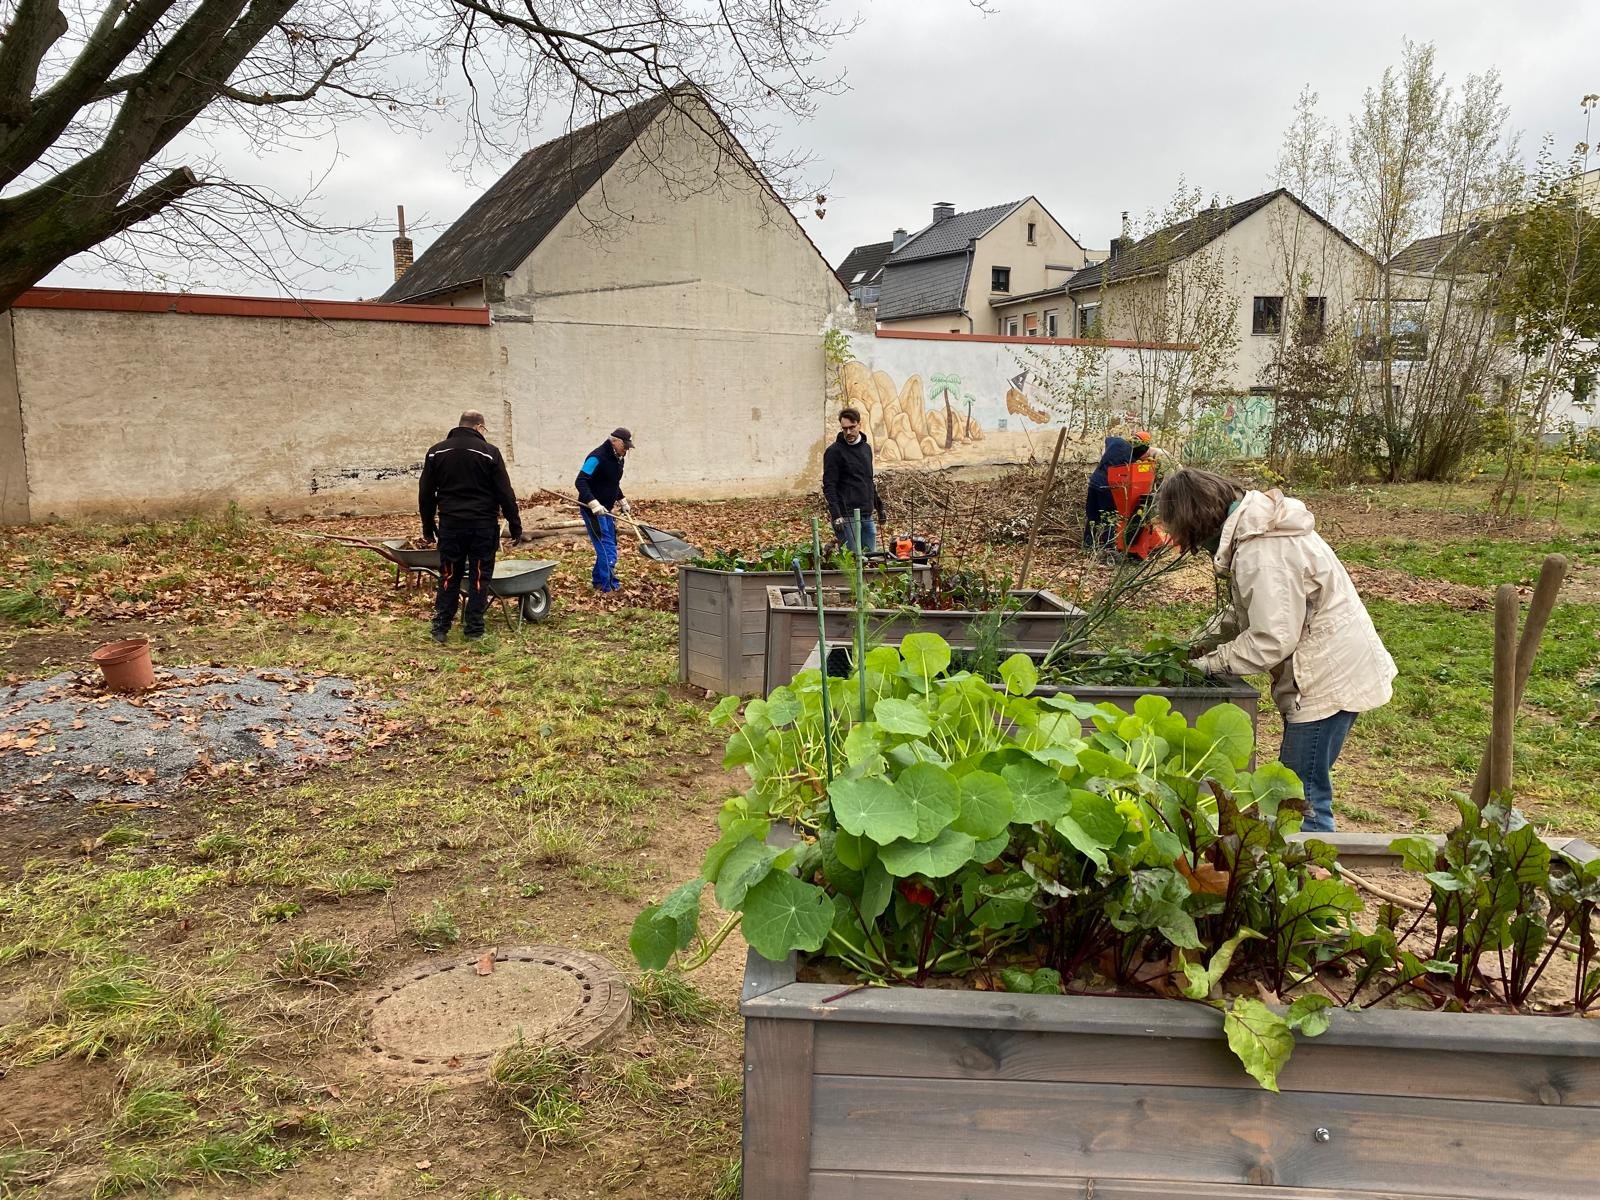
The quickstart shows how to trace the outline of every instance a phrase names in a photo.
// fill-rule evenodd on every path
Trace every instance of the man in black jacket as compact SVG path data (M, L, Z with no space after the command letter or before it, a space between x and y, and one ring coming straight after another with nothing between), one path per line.
M521 540L522 528L516 500L500 450L486 441L484 415L468 410L445 439L427 450L419 486L419 508L424 542L438 541L440 571L432 629L433 641L444 644L455 615L463 581L468 589L464 620L464 636L470 640L482 638L499 534L499 514L504 514L513 540Z
M593 586L602 593L617 591L621 585L616 573L617 547L613 511L627 517L631 511L620 485L626 455L633 445L631 430L618 426L607 439L587 456L574 481L579 500L583 510L581 514L596 557L592 575Z
M868 554L876 549L876 526L868 514L875 513L878 525L884 522L884 509L874 485L872 449L860 427L860 413L856 408L841 409L839 416L840 433L823 455L822 489L837 539L841 545L855 549L854 512L861 512L861 548Z

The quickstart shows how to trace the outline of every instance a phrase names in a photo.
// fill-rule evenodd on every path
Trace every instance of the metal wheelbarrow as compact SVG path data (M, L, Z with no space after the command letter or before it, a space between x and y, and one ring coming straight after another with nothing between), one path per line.
M509 628L520 628L523 621L542 622L550 616L552 604L548 586L550 575L559 564L553 560L513 560L496 561L489 589L493 598L515 602L516 610L515 626L502 606L502 616Z

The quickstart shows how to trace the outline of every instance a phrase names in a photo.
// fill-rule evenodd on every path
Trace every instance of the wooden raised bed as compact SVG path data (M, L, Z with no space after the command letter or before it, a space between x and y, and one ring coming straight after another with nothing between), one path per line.
M740 572L681 565L678 570L678 614L679 680L721 694L752 696L763 693L768 587L794 581L792 572ZM919 580L927 579L928 565L873 565L869 573L915 571ZM849 578L843 571L823 571L825 587L847 586Z
M1258 1088L1224 1045L1220 1014L1180 1001L875 988L840 994L839 986L797 983L794 964L772 964L751 952L745 978L744 1195L751 1200L1007 1200L1593 1200L1600 1195L1600 1020L1405 1011L1335 1012L1327 1034L1299 1041L1276 1094ZM1354 867L1392 861L1383 835L1324 835ZM1597 854L1583 842L1556 843L1582 858Z
M809 593L803 605L797 588L772 586L767 588L765 694L792 680L819 645L815 593ZM1082 611L1048 590L1012 591L1021 608L1008 616L999 634L1000 644L1020 650L1046 651L1060 640L1068 622ZM936 633L955 646L972 645L975 625L992 614L974 611L912 611L893 609L870 609L866 614L868 637L875 643L898 643L910 632ZM846 604L823 607L828 643L843 645L854 639L856 612Z

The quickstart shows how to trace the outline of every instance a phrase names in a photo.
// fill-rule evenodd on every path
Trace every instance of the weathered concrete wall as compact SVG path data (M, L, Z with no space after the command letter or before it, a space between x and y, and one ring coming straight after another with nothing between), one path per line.
M485 408L493 440L506 429L484 394L495 390L500 368L491 327L18 308L13 310L16 368L22 383L30 519L171 514L222 507L231 501L280 513L409 510L415 507L416 472L424 449L445 434L464 407Z
M807 467L816 455L824 394L823 322L846 297L830 268L784 208L759 183L732 175L704 133L668 110L506 282L505 301L492 305L505 353L505 393L515 414L515 475L519 486L569 487L585 455L617 425L629 426L637 438L624 484L630 495L712 497L772 493L814 484Z
M29 501L27 483L27 467L19 381L15 365L13 325L10 312L0 312L0 523L26 523L29 518Z

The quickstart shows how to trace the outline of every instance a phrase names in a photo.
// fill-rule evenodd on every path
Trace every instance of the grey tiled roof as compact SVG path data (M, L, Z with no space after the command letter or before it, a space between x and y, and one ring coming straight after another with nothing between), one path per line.
M1073 292L1159 271L1195 252L1261 209L1286 191L1279 189L1232 205L1204 210L1192 218L1163 228L1122 249L1116 258L1084 269L1071 278L1068 289Z
M876 314L879 321L960 311L964 306L967 281L968 256L964 252L900 263L892 256L884 269Z
M674 98L668 92L528 151L416 260L413 266L379 298L386 303L418 299L515 270Z
M888 261L891 265L944 255L963 252L974 239L979 238L1024 201L1020 200L961 213L929 225L916 233L897 251L892 251Z
M852 287L857 274L861 274L860 285L871 284L894 247L892 240L854 247L835 271L836 276L845 287Z
M1394 255L1390 261L1391 269L1402 274L1426 274L1447 267L1455 271L1472 270L1473 250L1500 225L1501 221L1479 221L1449 233L1416 240Z

